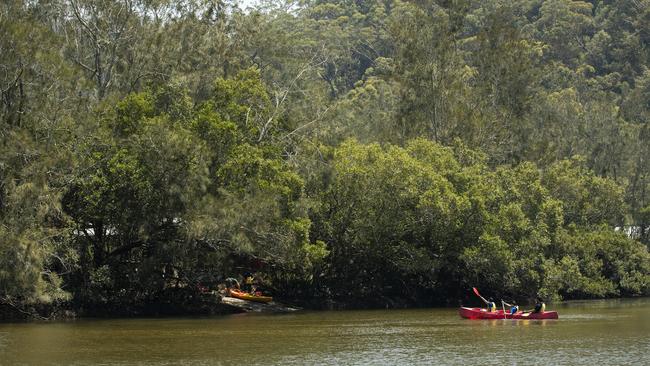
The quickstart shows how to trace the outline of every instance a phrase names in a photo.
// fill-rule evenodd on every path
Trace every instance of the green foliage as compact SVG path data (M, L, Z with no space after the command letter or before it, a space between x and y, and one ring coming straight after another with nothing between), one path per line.
M615 295L643 295L648 293L647 280L647 274L643 274L648 263L648 254L647 250L634 241L608 230L602 230L591 232L577 232L571 231L562 233L554 253L558 259L554 262L545 262L544 267L546 273L543 288L539 291L553 296L588 297L601 297Z
M12 306L20 311L29 312L28 306L47 304L68 299L71 293L65 291L61 275L75 268L77 258L69 247L69 236L65 228L68 221L62 211L60 200L66 175L75 165L70 160L70 139L68 132L73 126L70 116L71 106L65 102L65 93L70 92L74 94L75 86L68 78L69 67L60 56L61 37L44 24L42 14L21 1L8 1L0 4L0 25L3 33L0 42L0 125L0 304Z
M499 288L503 286L508 286L507 290L511 290L511 281L514 279L511 270L513 266L513 255L510 251L508 245L500 237L483 234L475 245L465 248L460 258L463 263L470 269L467 275L467 280L472 283L481 284L481 288Z
M538 37L550 46L549 57L555 60L559 60L568 65L580 61L583 45L593 33L594 25L592 3L581 1L553 0L543 1L543 3L539 10L540 16L538 20L532 24L538 33Z
M551 188L551 195L564 203L564 214L565 222L585 226L599 225L605 223L612 225L620 225L625 211L625 207L622 188L610 180L595 176L592 171L585 169L578 159L560 161L550 167L545 177L545 184Z
M152 96L148 93L141 93L137 94L131 94L117 104L116 111L117 116L115 122L115 127L118 133L125 136L130 135L136 132L145 118L150 118L154 116L153 104L151 100Z
M265 87L261 81L259 72L255 69L251 68L238 73L233 79L220 79L216 81L215 86L213 100L214 107L225 119L236 123L241 131L245 133L245 137L252 141L258 142L262 140L270 127L267 124L274 121L266 119L270 117L270 99Z
M76 1L6 1L0 4L0 251L0 302L19 308L71 299L74 306L133 313L176 290L191 294L199 283L213 283L255 266L278 296L316 303L331 300L355 306L454 303L472 285L497 295L531 298L539 293L551 299L648 295L650 224L650 1L487 0L425 1L269 0L242 11L237 1L130 2Z
M402 285L406 277L416 279L431 286L435 280L435 273L431 269L438 265L432 255L440 249L433 245L433 235L445 233L432 227L427 228L425 224L418 224L419 219L440 226L453 221L449 200L455 200L450 194L452 187L444 178L412 157L404 150L395 147L385 151L377 145L362 146L355 142L347 142L336 153L334 160L334 179L323 199L323 205L314 221L321 224L315 235L330 246L331 266L329 276L337 296L366 296L373 293L382 294L404 294L409 290Z

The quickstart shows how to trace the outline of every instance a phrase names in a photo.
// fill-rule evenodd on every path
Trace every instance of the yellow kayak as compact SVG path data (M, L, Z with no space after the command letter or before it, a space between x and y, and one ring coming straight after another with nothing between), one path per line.
M229 292L230 296L233 297L245 300L258 302L267 303L272 301L272 297L250 294L246 292L238 291L239 290L230 289Z

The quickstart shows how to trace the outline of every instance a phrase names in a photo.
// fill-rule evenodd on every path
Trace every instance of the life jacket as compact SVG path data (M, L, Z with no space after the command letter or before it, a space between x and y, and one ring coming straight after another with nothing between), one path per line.
M496 304L493 302L488 302L487 304L487 308L488 312L494 312L496 309Z
M515 314L519 309L519 307L515 305L511 307L510 312L511 314Z

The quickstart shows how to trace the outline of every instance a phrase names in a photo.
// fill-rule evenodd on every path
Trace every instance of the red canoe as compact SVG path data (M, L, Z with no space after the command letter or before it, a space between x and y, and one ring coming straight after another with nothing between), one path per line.
M474 308L460 307L459 312L461 317L469 319L558 319L558 313L555 311L546 311L542 313L518 312L512 315L508 312L504 315L504 310L498 310L493 312L489 312L485 309L479 308Z

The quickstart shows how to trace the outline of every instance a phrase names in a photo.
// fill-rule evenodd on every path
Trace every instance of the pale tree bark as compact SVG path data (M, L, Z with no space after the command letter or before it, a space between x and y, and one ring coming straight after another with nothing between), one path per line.
M116 82L115 70L119 63L124 61L125 50L135 42L137 35L132 22L135 15L136 8L133 0L106 1L100 0L69 0L71 15L74 20L71 38L67 43L73 46L72 61L85 71L87 75L94 83L95 93L98 100L104 99Z

